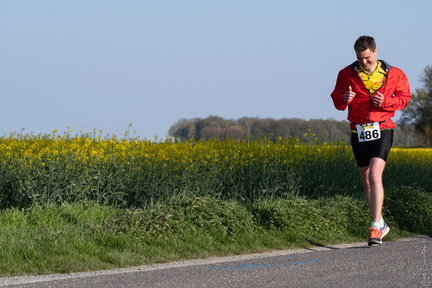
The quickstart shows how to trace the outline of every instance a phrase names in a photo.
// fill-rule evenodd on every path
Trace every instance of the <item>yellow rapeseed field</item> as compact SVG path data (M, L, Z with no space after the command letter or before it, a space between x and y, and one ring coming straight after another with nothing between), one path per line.
M358 177L349 144L329 144L301 139L284 139L274 142L264 139L252 142L231 140L199 142L189 141L178 143L169 138L162 141L111 138L106 139L93 135L72 136L68 133L59 136L54 130L52 135L29 135L13 134L8 137L0 138L0 163L1 175L0 206L25 206L35 202L95 201L120 205L137 206L187 195L208 195L220 198L230 198L249 200L265 197L288 197L292 194L316 196L340 193L345 194L359 189ZM428 186L431 180L421 178L426 171L430 176L432 153L432 149L393 148L388 161L388 179L396 185L408 185L413 182Z

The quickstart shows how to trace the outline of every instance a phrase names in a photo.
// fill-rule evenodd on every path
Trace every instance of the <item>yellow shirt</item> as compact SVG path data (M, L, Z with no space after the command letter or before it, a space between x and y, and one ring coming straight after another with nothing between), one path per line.
M370 74L368 74L359 64L359 72L365 86L369 91L372 95L375 92L382 86L386 79L387 75L386 71L383 69L380 61L377 61L377 66L375 70Z

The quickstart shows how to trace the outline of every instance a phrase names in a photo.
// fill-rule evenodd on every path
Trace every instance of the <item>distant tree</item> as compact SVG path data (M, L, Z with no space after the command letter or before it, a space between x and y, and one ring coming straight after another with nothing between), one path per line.
M183 140L188 139L195 138L196 130L196 123L197 119L192 119L194 120L188 119L181 119L173 125L171 127L169 130L169 134L172 135L177 138Z
M247 128L236 125L235 126L231 126L226 129L226 131L225 135L227 138L236 139L247 139Z
M253 124L256 120L256 118L244 117L242 118L241 118L237 121L237 125L245 128L245 138L243 139L250 140L251 140L251 131Z
M432 66L429 65L425 67L423 76L421 77L424 87L416 90L413 94L410 102L406 108L402 112L402 116L399 122L403 128L407 130L412 129L416 132L417 145L432 147Z
M416 140L416 136L415 132L411 129L397 125L394 130L394 134L393 145L396 146L413 146L418 145Z
M293 118L288 119L284 118L286 119L281 119L280 122L284 123L284 124L286 131L284 137L287 138L291 137L294 138L301 138L303 134L307 132L308 127L307 126L308 121L304 120L305 119Z
M207 127L203 127L200 132L200 138L198 139L207 140L212 139L214 138L219 141L225 139L226 129L216 126L205 126Z
M214 138L221 140L225 138L226 130L230 125L228 120L223 119L222 117L216 116L210 116L204 119L200 119L196 124L196 138L199 139L208 140Z

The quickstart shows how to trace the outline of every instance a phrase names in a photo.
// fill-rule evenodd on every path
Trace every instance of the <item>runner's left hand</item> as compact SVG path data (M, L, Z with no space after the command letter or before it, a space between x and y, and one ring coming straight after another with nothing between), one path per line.
M384 95L380 92L376 92L372 97L373 105L377 107L381 107L384 101Z

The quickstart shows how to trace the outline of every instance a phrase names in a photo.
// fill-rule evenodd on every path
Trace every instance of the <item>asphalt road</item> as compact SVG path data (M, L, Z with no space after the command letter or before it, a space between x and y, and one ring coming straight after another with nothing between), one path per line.
M432 238L424 236L417 236L396 241L384 242L380 247L369 247L364 243L357 243L307 249L277 251L269 253L195 260L106 271L26 277L20 277L0 278L0 287L33 288L64 287L90 288L95 287L108 287L135 288L139 287L164 288L176 288L213 287L217 288L262 287L398 287L432 287Z

